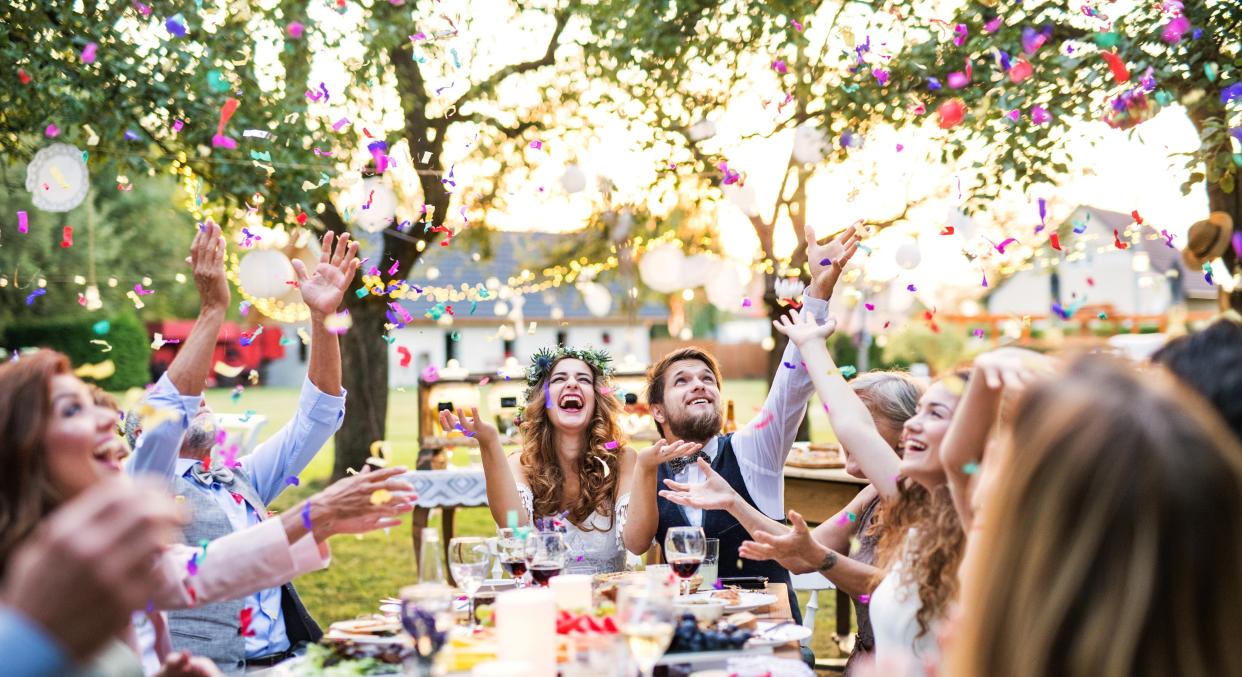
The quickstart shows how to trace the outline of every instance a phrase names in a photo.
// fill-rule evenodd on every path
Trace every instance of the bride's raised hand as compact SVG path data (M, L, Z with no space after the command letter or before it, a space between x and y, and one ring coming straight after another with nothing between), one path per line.
M481 445L488 444L499 444L499 434L497 428L483 420L479 413L477 408L471 408L467 416L462 410L458 410L457 415L452 417L455 429L470 437L475 438ZM444 422L443 414L448 412L442 412L442 426Z
M800 348L809 343L814 342L823 343L836 329L836 320L829 318L825 324L820 325L810 316L803 317L796 311L791 310L789 314L783 316L778 320L773 322L774 329L785 335Z

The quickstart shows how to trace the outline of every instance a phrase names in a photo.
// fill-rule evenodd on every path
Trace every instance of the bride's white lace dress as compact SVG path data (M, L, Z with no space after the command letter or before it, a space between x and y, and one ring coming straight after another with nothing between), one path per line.
M565 540L569 552L564 573L595 574L610 573L626 570L626 552L622 539L625 520L628 509L629 492L618 496L611 519L596 512L592 514L587 525L593 530L585 531L566 520L560 520L566 529ZM516 487L528 517L533 521L533 495L528 486L519 482Z

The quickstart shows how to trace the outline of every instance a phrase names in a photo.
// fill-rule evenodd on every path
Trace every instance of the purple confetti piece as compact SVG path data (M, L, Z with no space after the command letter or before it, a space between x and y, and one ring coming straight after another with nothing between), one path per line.
M604 444L604 448L610 450L615 450L619 445L617 441L612 440Z
M794 364L789 362L783 362L784 367L788 368L789 369L796 369L797 365Z
M938 79L933 77L928 77L928 89L933 91L941 89L942 85Z
M299 478L295 476L291 476L286 479L285 484L289 486L299 486L300 482Z
M304 527L309 531L313 529L311 517L311 507L312 503L308 500L305 504L301 514Z
M553 408L553 402L550 394L550 390L548 385L545 381L544 387L545 403L545 408L549 409Z
M917 292L917 288L914 284L910 284L908 285L907 285L906 289L911 292Z
M198 571L198 567L197 562L198 553L196 551L190 558L187 563L187 571L189 576L193 576L197 575Z
M822 266L828 266L832 265L832 261L828 258L823 258L825 259L821 259L820 264Z
M18 223L18 229L21 234L25 234L28 233L28 215L26 211L17 211Z
M1039 212L1041 224L1039 228L1036 232L1043 230L1046 226L1046 216L1047 212L1046 207L1046 202L1045 198L1039 198L1038 200Z
M25 302L27 306L32 306L36 298L46 294L46 289L41 288L35 290L31 294L27 296Z
M1242 232L1235 232L1232 237L1232 245L1235 252L1239 259L1242 259ZM1171 243L1171 236L1170 241Z
M186 33L186 29L184 25L179 22L176 18L171 18L165 21L165 26L169 33L177 37L185 37Z
M350 123L348 118L343 117L332 125L333 130L339 132L342 128Z
M865 594L863 595L859 595L858 599L859 603L868 604L871 598L870 595Z

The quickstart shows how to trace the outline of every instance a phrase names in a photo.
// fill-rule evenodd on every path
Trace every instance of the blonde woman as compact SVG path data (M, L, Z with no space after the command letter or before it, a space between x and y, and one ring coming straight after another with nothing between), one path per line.
M640 453L631 448L617 421L620 406L611 383L610 354L601 350L561 348L539 350L527 371L526 403L519 428L522 439L521 453L506 457L495 427L481 420L476 409L460 417L448 411L441 412L441 424L447 429L457 429L477 438L481 448L490 510L498 526L509 526L510 515L515 514L518 527L548 520L564 530L569 552L565 573L606 573L625 570L625 550L639 555L647 551L651 540L626 525L631 483L638 463L651 465L697 452L702 445L686 443L666 444L662 440Z
M1242 623L1238 616L1242 594L1242 447L1207 403L1165 374L1138 372L1104 357L1086 357L1074 363L1065 374L1029 389L993 462L999 463L998 480L978 514L968 556L970 575L963 577L960 621L947 643L944 674L967 677L1064 677L1193 675L1242 675Z

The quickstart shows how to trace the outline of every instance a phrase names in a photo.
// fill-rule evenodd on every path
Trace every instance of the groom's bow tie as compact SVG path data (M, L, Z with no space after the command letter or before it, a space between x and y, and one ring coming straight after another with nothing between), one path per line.
M674 475L678 475L687 467L698 459L701 458L711 463L711 460L703 450L700 450L692 455L673 459L667 462L670 472Z
M235 476L232 470L223 466L215 466L209 470L204 468L201 462L196 464L191 468L190 475L204 485L209 487L214 481L227 487L232 485L235 480Z

